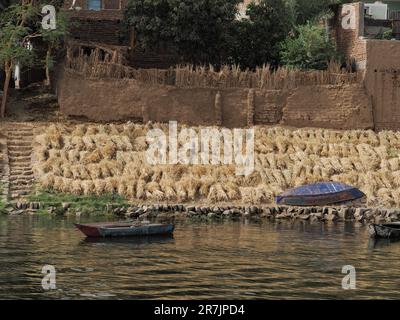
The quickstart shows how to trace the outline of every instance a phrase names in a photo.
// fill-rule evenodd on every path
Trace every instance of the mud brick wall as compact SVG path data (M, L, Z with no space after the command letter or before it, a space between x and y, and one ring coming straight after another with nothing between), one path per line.
M262 124L274 124L279 123L282 117L282 110L286 103L288 97L289 91L285 90L275 90L261 91L257 90L255 97L255 106L254 123L255 125Z
M335 86L331 85L329 86L305 86L294 89L290 94L286 102L283 112L281 124L299 127L317 127L337 129L373 129L374 125L373 121L372 104L362 85L339 85Z
M357 2L359 3L347 4L343 6L339 6L334 19L334 35L338 50L346 57L350 59L354 59L358 68L365 69L366 61L366 40L360 37L364 37L364 6L362 2ZM348 14L347 8L351 6L355 9L355 29L344 29L342 26L342 21Z
M189 125L220 125L230 128L238 128L253 125L266 125L281 124L300 127L319 127L341 129L362 129L373 128L372 108L370 100L363 86L358 84L338 86L303 86L290 90L259 90L240 88L219 89L215 88L182 88L171 86L146 86L136 80L98 79L85 78L77 73L67 69L58 82L58 95L61 112L68 116L81 117L95 121L110 121L129 120L165 122L172 120Z
M400 41L380 40L368 40L367 51L367 69L365 79L366 89L372 100L374 111L374 116L377 130L400 130L400 51Z
M142 120L143 96L145 89L140 87L136 80L118 80L114 79L110 80L94 80L86 79L65 69L57 82L57 94L61 112L70 116L84 118L97 121Z

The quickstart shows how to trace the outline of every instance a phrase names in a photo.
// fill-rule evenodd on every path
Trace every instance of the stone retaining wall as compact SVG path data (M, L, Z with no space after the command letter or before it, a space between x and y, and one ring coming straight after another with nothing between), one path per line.
M243 218L257 220L263 219L276 220L290 220L315 221L325 222L326 221L349 221L365 223L375 223L400 221L400 209L392 209L342 206L310 207L278 206L230 206L226 205L220 206L200 206L176 204L134 205L127 205L123 206L119 205L109 204L104 207L104 213L112 214L122 218L130 218L144 220L163 218L169 219L178 218L205 219L217 220L232 219L241 219ZM33 214L40 209L47 209L48 213L61 215L68 214L74 214L79 216L83 213L79 211L71 211L69 203L52 204L47 207L45 203L33 202L18 202L6 210L10 215L27 214Z

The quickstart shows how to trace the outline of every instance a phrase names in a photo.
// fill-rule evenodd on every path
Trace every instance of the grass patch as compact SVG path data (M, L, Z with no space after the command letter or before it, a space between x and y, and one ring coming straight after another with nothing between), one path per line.
M28 200L31 202L38 202L42 203L41 213L47 212L46 210L50 207L56 207L56 212L61 213L63 203L69 203L69 207L72 212L91 213L104 213L108 204L119 206L128 206L128 204L124 197L117 194L91 195L77 195L61 193L51 190L44 190L28 196Z

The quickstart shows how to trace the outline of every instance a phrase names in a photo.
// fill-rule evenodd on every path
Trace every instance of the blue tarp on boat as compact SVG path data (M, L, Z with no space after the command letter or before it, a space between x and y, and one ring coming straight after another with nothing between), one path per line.
M276 201L278 204L295 205L301 206L306 205L326 205L359 199L365 196L359 189L342 183L334 182L321 182L302 186L288 190L276 197Z

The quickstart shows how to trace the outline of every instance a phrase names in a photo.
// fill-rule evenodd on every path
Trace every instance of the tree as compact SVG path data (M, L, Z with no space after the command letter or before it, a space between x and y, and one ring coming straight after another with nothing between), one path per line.
M10 6L0 14L0 67L5 71L5 79L3 89L3 93L0 110L0 116L4 119L8 93L13 67L18 63L21 65L29 65L33 60L33 52L23 46L24 43L33 38L38 36L29 26L32 21L37 15L36 9L34 7L31 3L26 3L24 4L18 4Z
M326 36L326 32L324 28L307 23L307 24L296 28L295 35L288 36L281 45L281 59L284 64L290 67L304 69L318 69L316 70L326 69L330 61L339 58L334 45L330 39Z
M61 13L57 14L56 29L43 29L41 25L42 17L41 12L42 4L36 0L25 0L21 3L10 5L0 13L0 69L4 69L6 77L5 78L1 103L0 116L3 118L5 114L9 88L13 68L18 64L22 67L32 67L41 58L36 56L35 51L29 49L24 45L29 41L36 39L41 40L47 45L46 55L44 59L44 63L46 71L46 82L49 86L50 82L49 70L52 68L53 55L54 51L60 48L63 38L67 33L67 20L66 15ZM50 0L46 3L52 5L59 7L61 4L59 0Z
M294 18L295 25L301 25L305 24L309 22L314 22L323 16L331 14L330 7L331 5L355 2L355 0L285 0L288 7L291 8L292 14Z
M261 0L249 4L246 11L248 18L236 22L234 28L231 32L230 55L231 59L231 63L236 63L243 67L253 68L267 63L278 66L280 58L279 52L280 48L279 43L284 40L286 36L293 27L293 18L290 9L287 5L284 0Z
M69 20L67 14L63 12L58 12L56 16L56 29L48 29L42 30L42 41L47 45L46 54L44 61L46 77L45 83L48 87L51 83L50 76L50 71L53 67L54 63L54 55L56 51L62 47L64 38L68 35Z
M222 56L225 51L226 44L226 40L225 36L235 19L237 12L237 5L241 0L130 0L127 9L125 17L126 23L134 29L138 39L138 45L143 48L152 50L159 49L159 44L165 44L186 60L195 63L219 63L224 59Z

